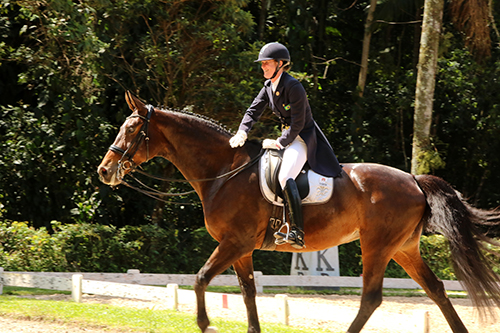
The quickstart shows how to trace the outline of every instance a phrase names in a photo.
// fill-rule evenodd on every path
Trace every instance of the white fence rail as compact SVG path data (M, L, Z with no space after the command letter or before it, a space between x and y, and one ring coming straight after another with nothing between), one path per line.
M126 273L85 273L77 272L73 273L69 272L64 273L56 272L5 272L0 268L1 279L0 284L9 285L16 286L35 287L45 289L54 289L50 286L59 285L64 289L55 289L57 290L71 290L71 282L62 282L70 280L73 275L78 274L83 276L83 280L87 280L111 282L130 284L165 286L169 284L186 285L193 286L196 276L187 274L148 274L140 273L139 270L130 270ZM362 287L362 277L316 276L304 276L264 275L260 272L255 272L254 277L257 291L261 293L264 286L317 287ZM384 288L403 289L420 289L420 286L414 281L410 279L384 278ZM211 286L238 286L238 282L235 275L218 275L210 283ZM456 281L446 280L444 283L446 290L459 291L464 290L460 282Z

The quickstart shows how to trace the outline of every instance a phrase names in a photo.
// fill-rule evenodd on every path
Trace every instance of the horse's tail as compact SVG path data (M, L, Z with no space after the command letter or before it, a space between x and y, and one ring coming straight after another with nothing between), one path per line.
M500 307L500 276L495 273L492 268L492 262L485 256L486 252L492 253L499 258L500 254L488 249L488 245L500 245L480 231L478 226L500 225L500 212L496 210L483 210L471 207L462 198L460 194L456 191L445 181L438 177L427 175L422 175L414 177L425 195L429 209L424 219L424 227L427 231L440 233L448 239L455 273L468 293L473 303L483 315L487 308L491 309L495 305Z

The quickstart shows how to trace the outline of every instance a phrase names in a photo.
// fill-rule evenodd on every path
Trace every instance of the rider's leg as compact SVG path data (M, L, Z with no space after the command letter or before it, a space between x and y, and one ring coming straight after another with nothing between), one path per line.
M299 136L289 145L285 149L283 156L282 163L278 177L282 189L284 189L289 178L296 179L297 175L298 176L307 160L307 147L303 139Z
M299 249L305 247L304 240L304 232L302 207L300 195L296 184L294 179L290 178L287 182L283 193L286 201L288 205L290 213L291 229L288 239L292 246Z
M297 177L307 160L307 147L304 141L299 136L285 149L281 169L278 177L283 190L284 198L289 209L291 222L291 231L288 236L288 240L295 248L304 248L303 217L301 199L294 179ZM286 234L280 233L281 232L275 234L278 242L282 241L286 238Z

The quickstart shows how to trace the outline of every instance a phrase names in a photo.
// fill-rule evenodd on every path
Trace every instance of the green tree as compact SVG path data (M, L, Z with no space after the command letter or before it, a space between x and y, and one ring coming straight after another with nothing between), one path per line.
M173 1L118 1L112 5L107 1L78 2L57 0L35 2L29 1L3 2L0 8L3 38L0 45L1 75L9 80L10 84L1 85L3 99L0 123L2 151L0 155L0 176L6 185L2 189L1 200L8 218L33 221L35 226L45 225L50 229L49 221L56 219L69 223L74 218L121 225L138 223L153 211L152 200L131 196L129 190L112 191L98 183L95 169L128 111L123 100L124 88L140 92L140 96L152 103L178 107L192 104L222 117L243 105L244 88L234 94L234 87L241 79L233 73L248 70L240 64L251 55L241 51L244 37L254 24L244 8L245 1L211 1L195 2ZM253 89L253 82L249 80L240 87Z
M151 223L166 230L172 243L193 244L199 241L203 220L201 205L162 205L127 188L113 189L100 184L94 171L129 111L123 100L124 89L132 90L149 103L189 109L218 119L234 129L263 82L261 71L253 61L263 43L277 40L287 44L292 54L294 74L301 79L308 93L315 118L326 134L342 162L375 162L391 165L408 171L411 153L416 76L416 61L420 39L421 0L385 0L377 3L370 45L369 71L362 100L354 89L358 82L368 0L307 1L259 0L196 1L164 0L31 1L19 0L0 4L0 163L0 204L4 218L29 222L36 227L44 226L51 232L50 220L60 220L65 224L77 221L114 225L118 228ZM463 30L450 11L445 11L441 35L431 131L434 144L447 167L432 172L444 178L480 206L489 207L500 205L498 139L500 133L499 48L492 48L490 57L479 61L475 47L465 48L464 37L472 22L487 21L493 29L491 42L498 46L497 25L500 3L490 1L487 19L462 20ZM145 166L152 174L176 173L167 161L153 160ZM278 129L271 113L254 133L259 137ZM466 14L466 2L456 0L458 13ZM185 191L184 184L169 185L173 191ZM204 249L193 253L205 252L212 244L206 243ZM160 189L163 185L153 182L152 186Z
M418 174L427 173L433 169L443 167L444 163L438 153L432 146L430 132L431 125L438 54L444 4L444 0L425 0L424 18L420 51L415 103L412 162L412 174ZM490 55L491 45L489 22L489 16L488 5L485 0L455 0L450 3L452 19L458 29L464 30L467 36L465 43L472 50L476 52L477 59L481 59Z
M48 3L27 1L18 1L14 3L2 3L2 19L5 23L0 54L2 61L1 70L11 81L11 85L2 86L3 105L1 110L0 131L2 138L0 173L3 182L2 201L6 208L6 217L33 221L36 226L45 225L50 228L49 221L56 217L70 220L75 201L89 200L93 193L93 170L97 160L96 147L102 147L102 140L109 140L110 127L100 113L99 95L103 88L95 73L98 67L100 54L108 47L99 40L93 30L96 20L94 12L84 4L61 1L52 1Z

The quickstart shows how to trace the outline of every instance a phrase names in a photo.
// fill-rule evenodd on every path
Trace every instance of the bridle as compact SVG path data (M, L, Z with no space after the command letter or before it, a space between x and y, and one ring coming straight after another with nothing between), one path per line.
M123 171L133 170L137 167L133 159L141 144L144 140L146 143L146 161L150 160L149 159L149 124L151 117L154 112L154 107L151 105L146 105L148 112L146 116L144 116L137 114L133 114L126 118L127 120L133 118L141 118L143 122L142 126L137 136L133 140L127 149L125 150L113 144L109 148L109 150L122 155L122 156L118 163L117 176L120 181L122 180L123 176Z
M246 163L235 169L223 174L211 178L195 179L174 179L155 176L147 173L139 168L139 166L132 160L143 141L146 143L146 161L149 161L149 123L155 108L149 104L145 106L149 112L144 116L137 114L133 114L126 118L127 120L131 118L142 118L143 124L137 136L132 141L128 148L125 150L113 144L109 148L109 150L122 155L118 163L117 173L117 177L121 184L123 184L153 198L167 203L184 205L194 203L182 203L169 201L162 199L162 196L184 196L195 192L195 190L181 193L168 193L159 191L146 185L135 177L129 174L142 188L133 185L123 180L124 171L137 172L155 180L171 182L183 182L187 183L194 182L201 182L212 181L222 179L226 182L233 177L255 164L263 154L265 150L261 150L259 154Z

